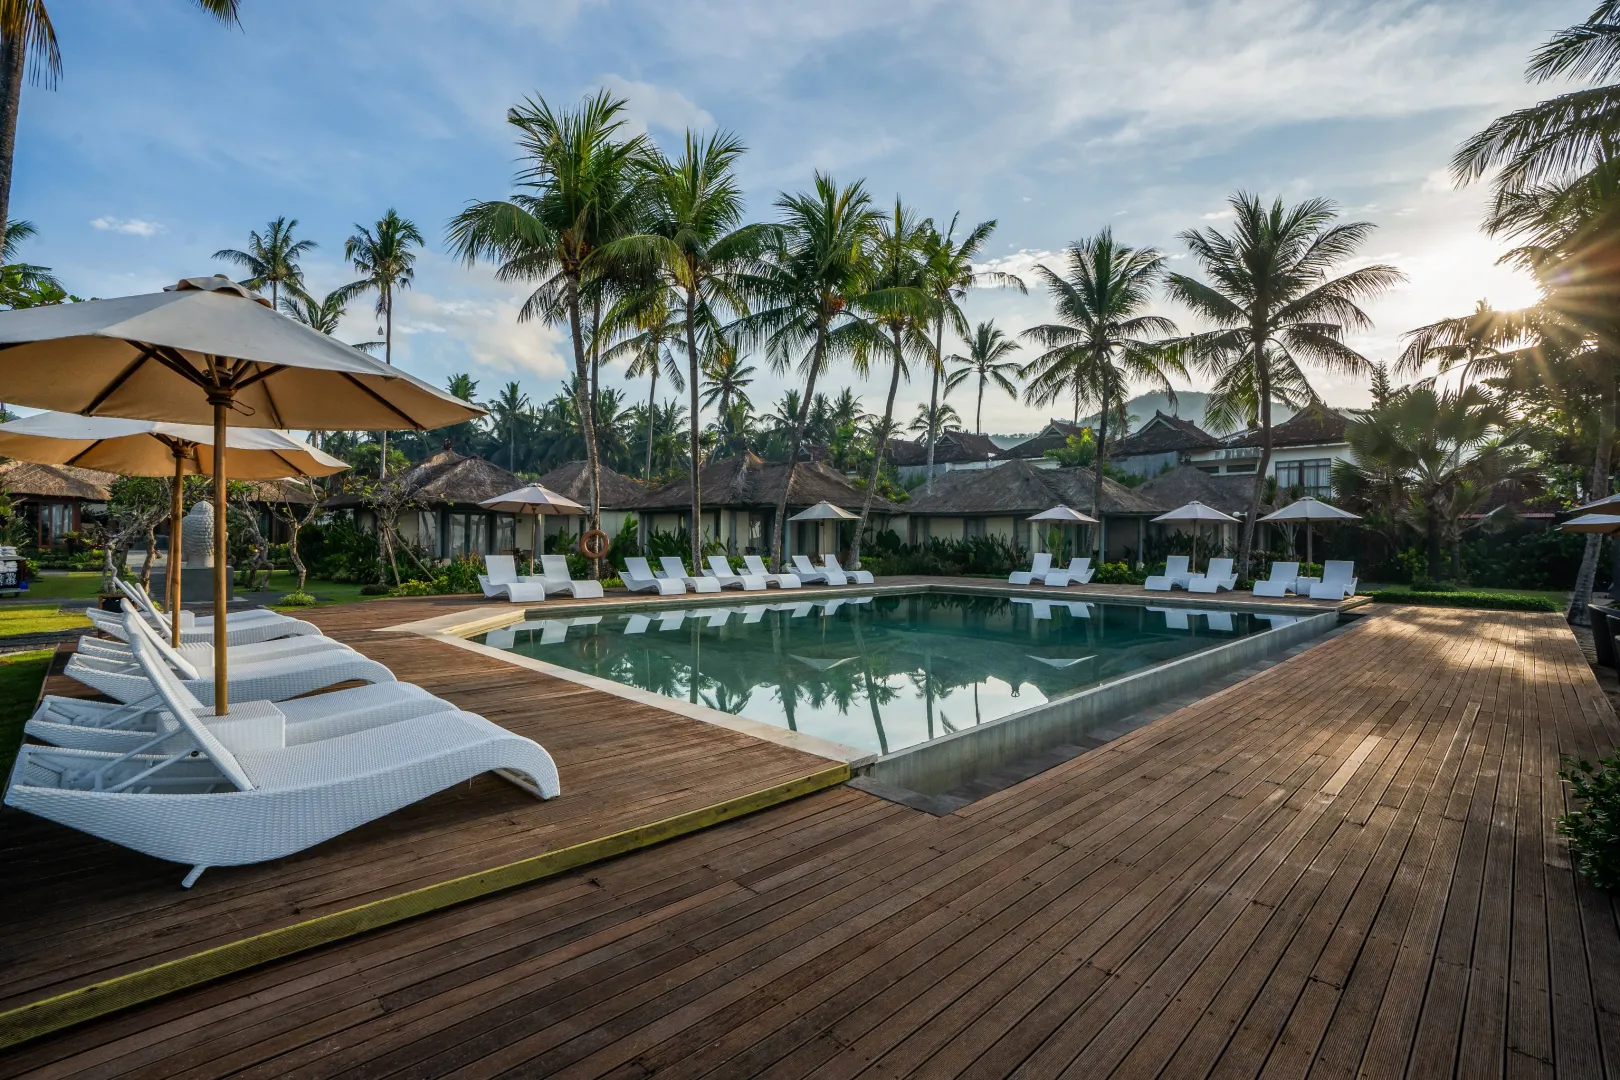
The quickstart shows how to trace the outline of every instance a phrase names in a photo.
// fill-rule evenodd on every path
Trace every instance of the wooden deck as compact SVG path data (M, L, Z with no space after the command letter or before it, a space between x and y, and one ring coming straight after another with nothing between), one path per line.
M816 1076L1613 1076L1620 1072L1620 941L1612 899L1580 884L1551 825L1565 798L1556 775L1559 754L1597 755L1620 740L1614 716L1568 630L1556 617L1399 607L1365 619L1330 641L1079 758L945 817L931 817L842 786L632 855L260 969L24 1046L0 1061L0 1074L47 1076ZM71 926L60 889L16 906L35 934Z

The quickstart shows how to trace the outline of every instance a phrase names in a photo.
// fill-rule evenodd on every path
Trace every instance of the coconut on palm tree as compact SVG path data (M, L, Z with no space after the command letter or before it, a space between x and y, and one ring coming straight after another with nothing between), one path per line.
M1076 422L1082 402L1094 404L1099 411L1092 512L1100 521L1095 533L1099 560L1106 552L1105 519L1101 508L1102 483L1106 467L1109 421L1122 405L1133 382L1147 382L1175 402L1171 373L1185 377L1185 367L1163 341L1177 330L1171 320L1147 312L1166 259L1156 248L1137 249L1116 242L1107 228L1094 237L1069 245L1062 273L1040 263L1034 270L1053 300L1059 322L1032 327L1023 335L1044 350L1018 372L1027 382L1025 397L1032 404L1046 405L1066 395L1072 398Z
M754 310L732 325L741 342L762 342L774 371L782 372L797 365L805 380L791 428L786 475L777 502L772 533L772 567L781 567L787 501L811 408L818 399L816 384L829 357L851 354L868 339L856 306L865 289L863 261L881 215L872 209L862 181L840 187L831 175L816 173L813 192L779 196L776 204L782 218L769 235L761 267L739 279L739 285L754 303Z
M239 284L261 292L268 286L273 307L279 307L283 288L290 298L303 295L303 276L300 259L318 246L313 240L293 240L292 234L299 222L284 216L269 222L264 233L251 230L247 249L222 249L214 253L213 258L232 262L249 273Z
M634 231L645 210L646 188L641 179L651 165L653 149L645 134L620 139L626 102L602 90L570 113L557 113L543 99L531 98L508 111L507 121L516 129L524 163L517 176L519 191L506 200L474 202L450 221L450 248L470 265L484 258L495 263L500 280L538 282L518 314L520 321L539 320L567 323L574 352L576 393L588 394L593 372L582 311L589 293L610 267L602 247ZM591 528L600 526L600 456L593 409L582 399L578 410L590 480Z
M1235 389L1246 387L1256 406L1261 451L1239 544L1239 573L1247 573L1261 493L1270 465L1273 401L1279 360L1290 378L1304 382L1300 362L1311 362L1331 372L1364 376L1371 370L1368 360L1344 342L1347 332L1371 328L1372 322L1361 305L1405 278L1395 267L1376 263L1333 277L1334 269L1355 254L1375 228L1370 222L1336 222L1337 210L1329 200L1311 199L1288 209L1279 198L1267 208L1256 195L1239 191L1228 200L1236 218L1230 234L1211 227L1180 234L1209 281L1173 272L1167 277L1169 294L1214 328L1179 339L1176 346L1183 357Z
M945 389L946 396L971 378L977 379L975 431L982 434L982 404L987 384L992 383L1016 400L1019 391L1011 376L1016 375L1019 365L1009 357L1019 349L1019 344L1005 335L992 321L984 321L977 324L972 337L967 339L968 354L953 354L946 360L959 366L947 378Z

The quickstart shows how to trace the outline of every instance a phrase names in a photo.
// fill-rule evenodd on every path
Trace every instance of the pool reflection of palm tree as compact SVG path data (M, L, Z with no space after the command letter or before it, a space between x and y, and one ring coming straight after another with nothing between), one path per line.
M885 684L878 683L872 676L872 653L867 647L860 620L856 618L852 623L855 641L860 659L859 669L864 685L865 696L871 713L873 725L879 742L880 753L886 755L890 752L881 714L881 706L894 700L896 692Z

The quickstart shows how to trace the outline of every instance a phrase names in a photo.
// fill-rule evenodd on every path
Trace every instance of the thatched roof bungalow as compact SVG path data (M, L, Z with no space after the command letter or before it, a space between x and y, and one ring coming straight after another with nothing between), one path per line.
M0 490L11 497L16 508L22 515L37 546L44 548L60 546L68 533L81 531L87 511L92 518L104 512L110 496L110 486L119 478L114 474L70 466L9 461L0 464Z
M478 502L523 486L521 478L486 459L461 454L448 448L410 468L403 479L412 491L413 507L400 516L399 529L402 538L434 558L507 553L527 554L533 543L532 518L487 512ZM352 511L361 527L374 527L375 516L352 485L326 501L325 508L336 511Z
M1103 481L1101 515L1093 508L1094 474L1087 468L1041 468L1029 460L1016 458L989 470L953 472L935 479L931 495L919 489L905 508L911 542L918 543L934 537L956 540L994 534L1031 550L1040 550L1041 530L1024 519L1059 504L1101 518L1108 559L1133 558L1145 539L1148 519L1170 508L1143 494L1105 477Z

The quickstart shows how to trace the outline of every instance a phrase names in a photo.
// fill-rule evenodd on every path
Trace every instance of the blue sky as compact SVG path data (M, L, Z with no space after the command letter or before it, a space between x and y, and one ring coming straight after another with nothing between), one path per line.
M565 104L603 85L628 98L634 124L671 146L686 127L734 129L751 147L740 168L752 214L766 219L778 191L806 187L815 168L866 182L881 204L898 194L926 215L1000 221L986 254L1013 271L1053 257L1068 242L1110 225L1122 241L1183 255L1177 231L1221 223L1226 194L1239 187L1292 199L1322 195L1379 226L1366 259L1399 264L1411 281L1373 307L1378 328L1355 342L1372 359L1393 357L1401 332L1487 298L1504 307L1530 299L1527 283L1492 264L1501 247L1477 232L1485 189L1454 190L1444 170L1454 146L1496 114L1554 92L1522 82L1526 57L1551 31L1584 18L1591 0L1450 0L1438 3L1205 0L931 2L776 4L721 0L698 4L405 0L384 4L243 0L243 28L223 29L182 0L59 0L51 6L67 69L57 90L24 89L11 211L41 229L24 256L52 267L79 296L154 290L180 277L229 269L210 257L282 214L322 246L304 263L310 286L320 292L350 280L341 259L342 239L392 206L419 223L428 239L415 286L397 306L395 361L432 382L469 370L488 394L513 377L537 400L560 388L566 354L556 330L515 322L523 291L446 256L443 224L469 200L505 195L515 163L504 110L526 94ZM981 290L968 311L1015 331L1047 318L1044 298ZM1044 414L994 395L984 408L989 431L1032 431ZM1317 386L1331 404L1362 404L1365 387L1323 376ZM376 326L365 304L353 307L342 337L367 340ZM763 412L783 387L763 366L751 396ZM928 393L921 383L901 390L905 415ZM833 371L830 389L853 382L847 371Z

